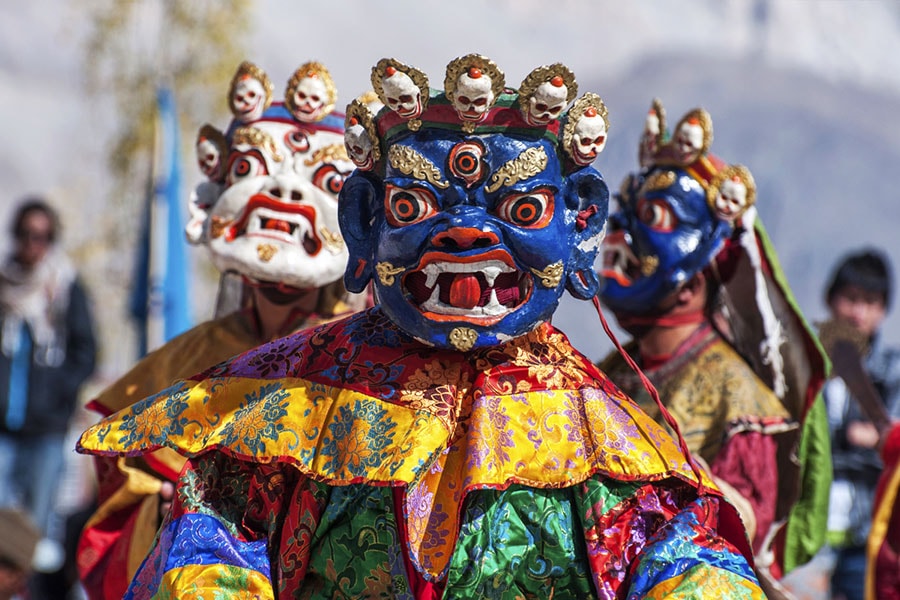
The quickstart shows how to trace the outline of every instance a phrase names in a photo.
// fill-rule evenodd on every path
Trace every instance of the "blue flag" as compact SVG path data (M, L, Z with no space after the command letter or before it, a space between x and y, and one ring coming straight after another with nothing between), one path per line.
M162 88L157 92L158 110L156 144L152 180L146 202L131 305L131 312L137 323L139 342L138 355L144 355L192 326L189 288L190 272L186 249L187 245L184 229L186 202L182 193L181 155L178 117L172 92L167 88Z

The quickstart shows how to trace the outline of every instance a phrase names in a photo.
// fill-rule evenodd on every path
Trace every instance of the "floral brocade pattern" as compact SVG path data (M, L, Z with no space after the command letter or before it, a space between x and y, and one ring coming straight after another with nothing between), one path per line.
M176 499L172 519L164 525L159 544L130 588L132 598L184 597L185 579L212 595L187 597L256 598L453 598L545 598L566 599L687 596L714 588L727 598L761 598L752 573L733 547L714 533L719 499L698 496L692 487L676 480L650 484L623 483L596 476L581 484L561 489L536 489L514 484L503 490L472 490L461 514L458 532L435 529L453 540L447 576L429 585L411 574L404 558L405 546L396 504L400 497L393 488L361 484L335 487L305 479L290 465L254 465L219 454L209 454L190 461L180 483L204 492ZM214 489L243 474L250 488L229 498ZM225 515L212 510L226 501L234 505ZM406 503L417 505L410 491Z
M425 346L396 331L377 308L281 339L234 358L110 417L83 433L79 450L99 454L141 454L166 445L189 457L205 456L211 449L243 463L290 466L297 475L327 486L375 485L408 490L401 508L410 565L428 582L446 581L469 493L518 485L536 489L567 488L597 477L626 482L656 482L675 478L692 488L696 477L671 437L635 406L560 333L547 324L505 345L463 354ZM308 514L295 516L307 540L320 516L316 494L308 490L297 502L310 507ZM394 566L368 575L382 582L395 577ZM302 552L285 547L284 559L300 565ZM202 514L203 500L184 497L185 505ZM340 568L336 563L321 565L324 573L339 576ZM394 565L397 557L387 556L384 564Z

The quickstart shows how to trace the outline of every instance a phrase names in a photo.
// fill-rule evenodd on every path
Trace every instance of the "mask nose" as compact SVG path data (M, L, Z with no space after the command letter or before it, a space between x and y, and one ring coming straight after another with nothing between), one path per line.
M498 236L491 232L486 232L476 228L466 227L453 227L445 231L438 233L433 239L434 246L450 251L459 251L482 248L487 248L499 244L499 240Z

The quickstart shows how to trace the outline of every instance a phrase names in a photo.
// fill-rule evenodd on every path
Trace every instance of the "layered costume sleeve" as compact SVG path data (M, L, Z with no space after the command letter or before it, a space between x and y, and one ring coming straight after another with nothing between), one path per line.
M98 486L98 508L91 516L82 531L77 548L77 566L84 589L92 600L122 597L132 577L151 546L160 524L158 495L163 481L175 481L184 464L185 458L170 448L162 448L138 457L93 456ZM255 345L255 338L247 320L238 312L224 317L204 323L175 338L139 361L133 368L89 403L88 407L103 416L107 416L163 389L176 379L189 376Z
M297 471L286 471L272 465L255 465L228 459L225 455L208 454L189 461L185 466L172 509L160 530L158 540L132 582L126 598L203 598L207 597L268 599L278 596L272 582L277 580L278 560L298 561L302 577L303 565L309 558L310 530L294 520L291 515L300 515L300 521L313 522L319 506L310 488L303 487L304 477ZM279 533L283 531L291 531L284 548Z
M819 545L819 540L792 536L789 553L785 553L785 524L797 517L794 532L805 532L820 525L821 515L814 512L827 497L827 486L810 484L809 478L823 477L827 484L829 478L811 467L821 461L829 462L826 425L821 400L814 404L802 427L789 413L775 395L755 374L739 355L713 331L700 329L666 365L644 371L658 387L663 402L677 421L688 446L696 457L703 460L728 500L738 509L751 540L757 566L778 578L789 568L798 564L797 556L809 557ZM603 363L614 381L620 382L657 421L662 421L660 410L650 399L639 380L621 358L616 354ZM824 455L821 444L812 443L825 436Z

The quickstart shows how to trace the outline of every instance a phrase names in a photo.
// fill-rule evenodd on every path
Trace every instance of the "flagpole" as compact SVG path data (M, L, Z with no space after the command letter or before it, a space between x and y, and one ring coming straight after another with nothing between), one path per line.
M144 239L140 249L138 281L132 306L139 321L139 350L141 355L153 350L192 326L189 266L183 214L186 210L186 198L182 190L180 125L171 73L166 21L172 6L171 0L162 0L159 4L159 48L157 53L153 145L151 159Z

